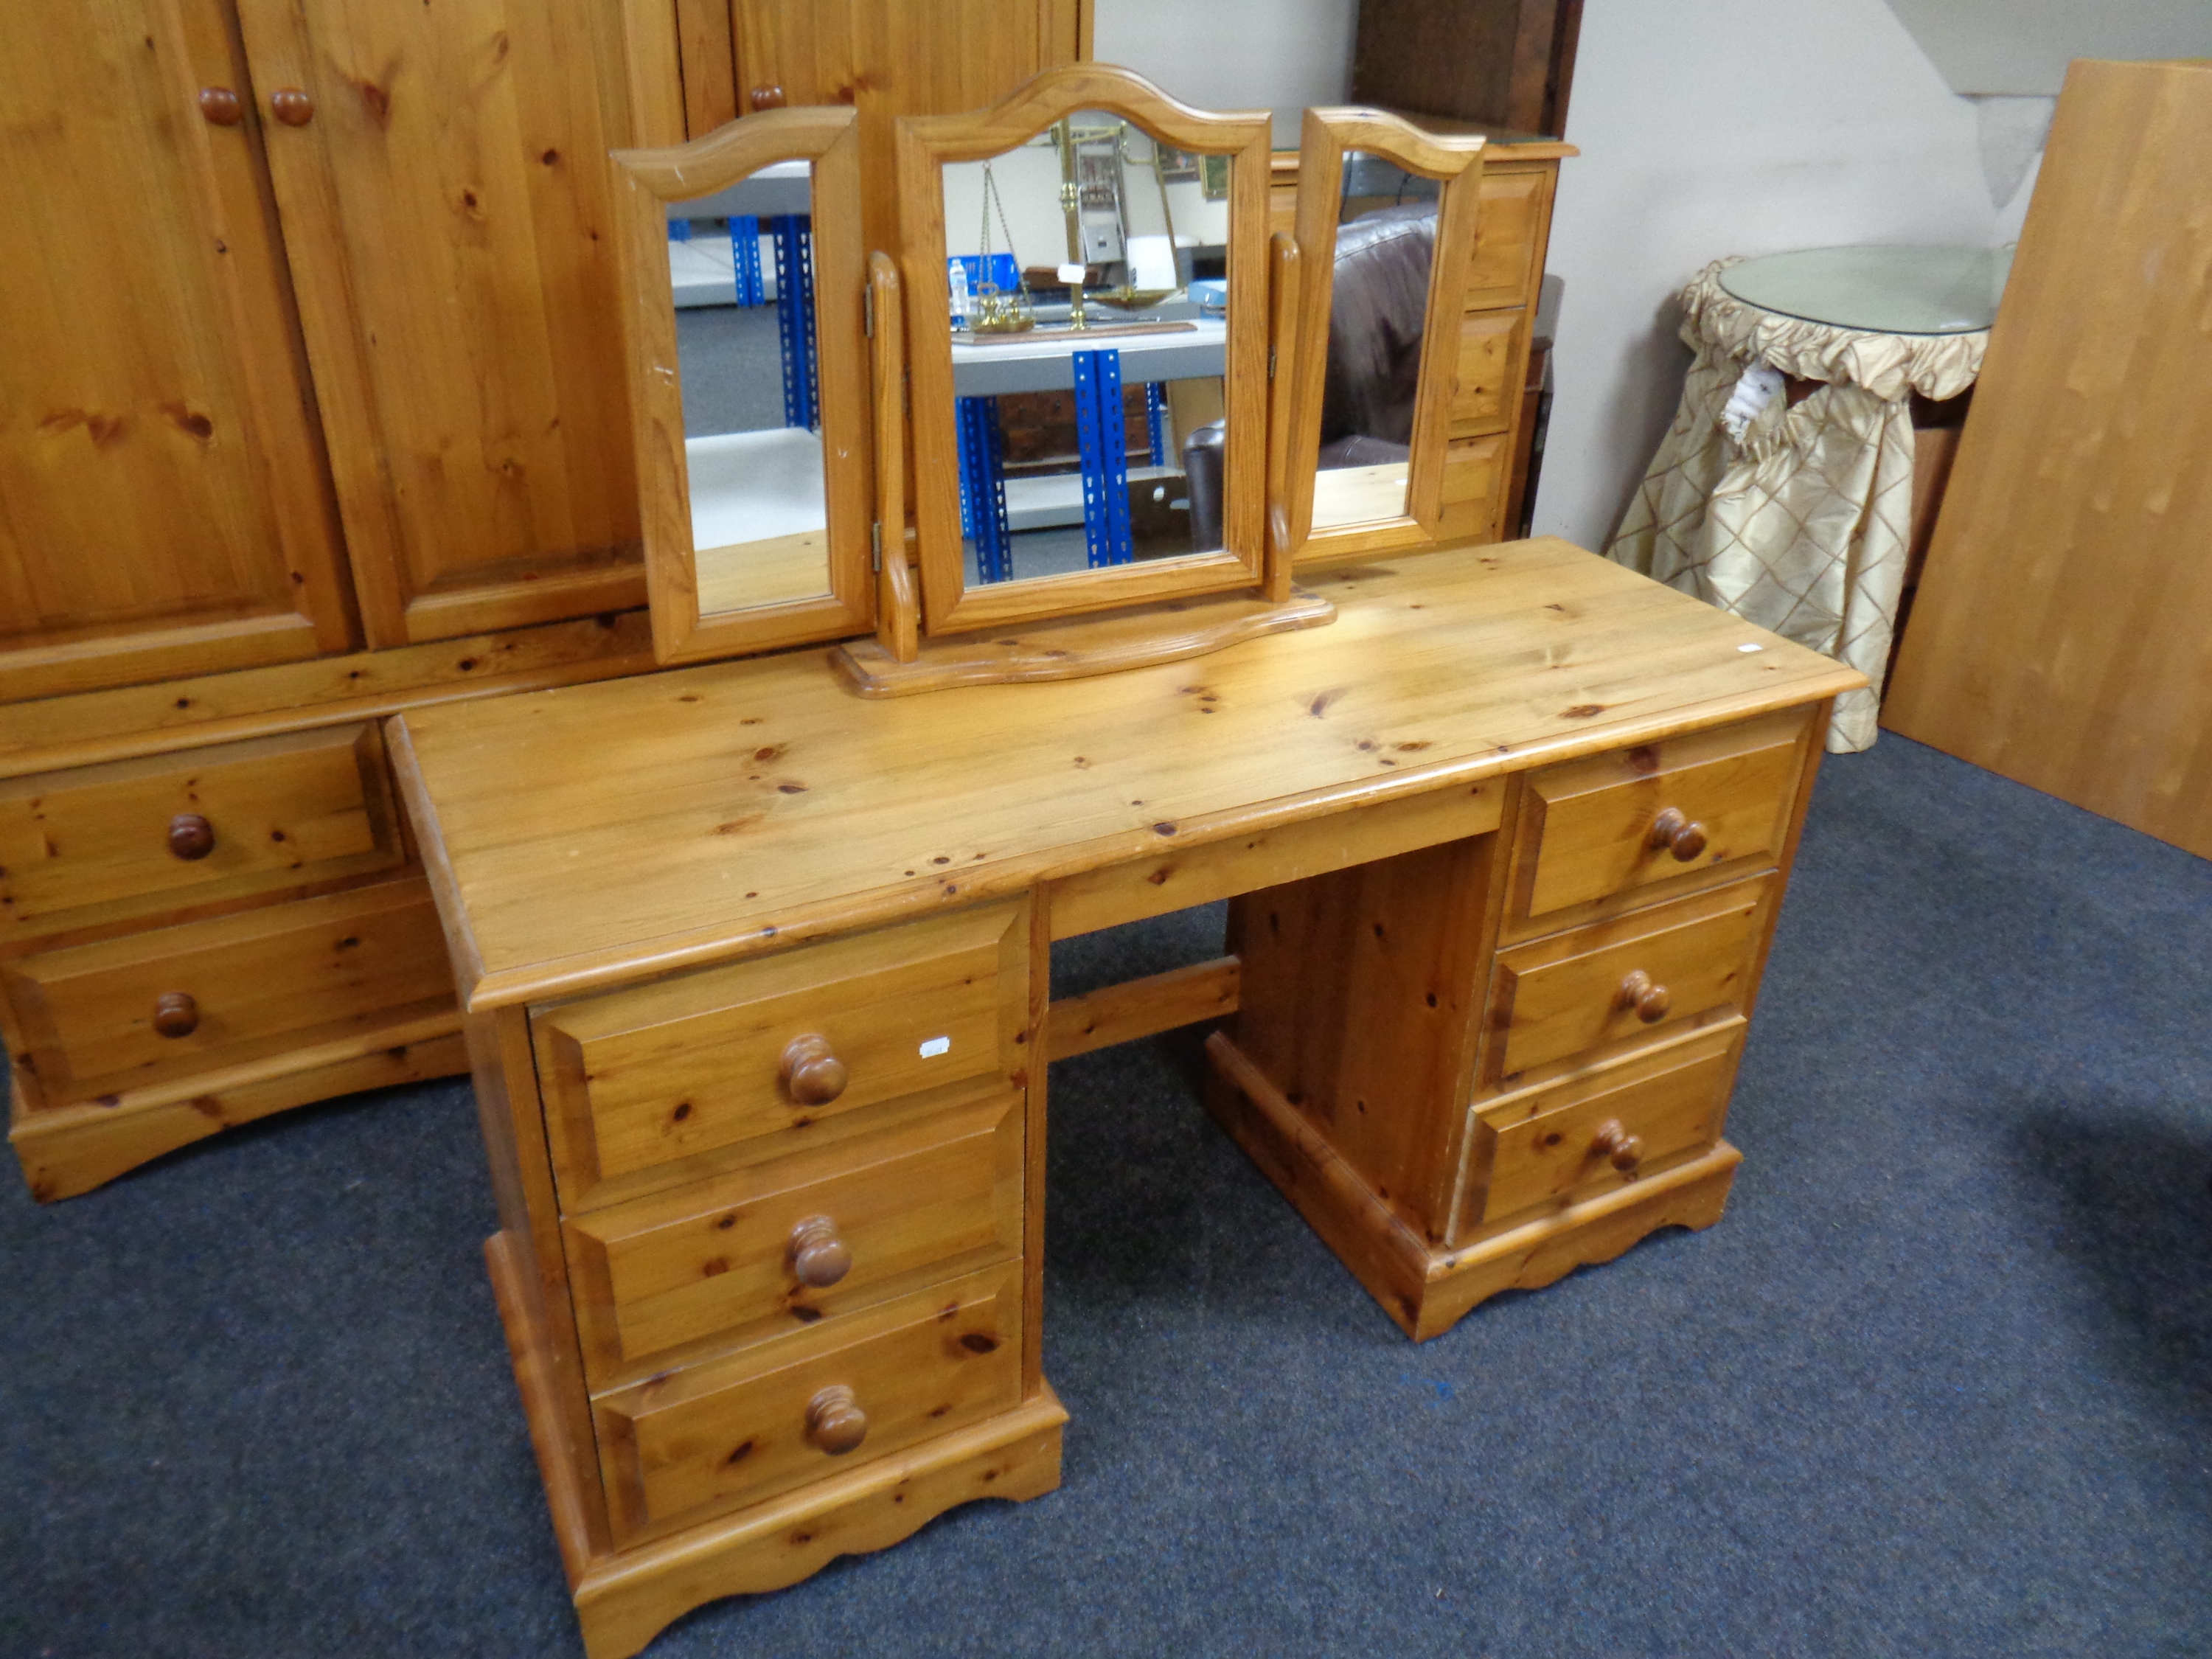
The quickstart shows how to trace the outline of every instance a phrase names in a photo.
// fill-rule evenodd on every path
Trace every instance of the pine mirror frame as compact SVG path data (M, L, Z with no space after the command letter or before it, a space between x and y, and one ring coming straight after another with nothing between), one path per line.
M1464 295L1477 238L1485 140L1480 136L1428 134L1400 117L1374 108L1337 106L1309 108L1303 114L1294 231L1303 267L1288 395L1288 547L1292 565L1435 548L1447 540L1445 486ZM1312 524L1334 294L1334 270L1346 157L1354 152L1376 155L1442 186L1419 371L1405 512L1396 516L1315 531Z
M907 289L915 500L924 623L933 635L997 627L1259 586L1264 573L1268 408L1267 209L1272 119L1267 112L1211 112L1187 106L1126 69L1081 63L1039 74L990 108L962 115L900 118L894 129L902 266ZM1223 549L1058 575L968 586L962 535L942 172L945 163L991 159L1083 111L1103 111L1138 123L1154 138L1189 152L1231 156L1228 327L1224 366L1224 411L1230 438L1223 485Z
M871 549L872 459L866 332L866 270L860 222L860 143L855 110L845 106L772 110L746 116L684 146L611 151L611 205L629 378L642 541L655 659L665 666L848 637L873 627L876 599ZM668 247L667 204L709 198L776 162L810 161L818 410L823 447L828 590L823 595L701 615L681 383Z

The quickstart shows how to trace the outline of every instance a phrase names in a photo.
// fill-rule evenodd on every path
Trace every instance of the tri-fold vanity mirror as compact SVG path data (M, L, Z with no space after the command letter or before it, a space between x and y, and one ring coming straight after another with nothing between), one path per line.
M1189 109L1127 71L1083 64L1041 75L987 111L898 120L894 142L899 247L866 254L860 240L860 143L850 108L774 109L674 149L617 152L615 196L656 655L669 664L823 641L855 690L876 696L981 681L1060 678L1194 654L1267 632L1330 621L1332 607L1291 585L1292 563L1416 548L1448 536L1448 447L1460 295L1474 243L1480 138L1435 138L1376 111L1308 111L1301 153L1297 234L1269 236L1269 118Z

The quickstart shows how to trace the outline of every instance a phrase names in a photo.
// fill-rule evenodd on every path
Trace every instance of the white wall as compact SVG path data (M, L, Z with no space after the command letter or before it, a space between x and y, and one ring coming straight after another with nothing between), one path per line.
M1562 163L1548 264L1566 283L1554 353L1554 402L1534 520L1536 530L1600 549L1613 530L1678 401L1688 353L1678 342L1674 291L1712 258L1832 244L1936 242L1990 245L2017 233L2018 209L2001 218L1984 179L1973 106L1954 93L1882 0L1586 0L1567 134L1583 154Z
M1308 106L1344 103L1347 96L1358 0L1097 0L1093 51L1097 60L1133 70L1187 104L1224 111L1267 107L1274 112L1274 144L1280 149L1297 146L1301 112Z

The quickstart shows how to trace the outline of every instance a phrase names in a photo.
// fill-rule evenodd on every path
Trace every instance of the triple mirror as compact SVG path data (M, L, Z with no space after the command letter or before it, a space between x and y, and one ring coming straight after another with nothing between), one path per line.
M644 544L657 658L663 662L688 661L859 632L873 621L858 136L854 110L840 107L764 112L677 149L617 152L614 158Z
M924 617L934 635L1255 585L1261 574L1267 403L1265 235L1268 118L1192 111L1126 72L1081 64L1039 76L995 107L973 115L907 118L896 128L898 185L911 371L916 517Z
M1294 557L1309 561L1419 547L1447 537L1453 488L1450 428L1458 377L1460 301L1476 236L1482 138L1433 137L1380 111L1310 108L1302 131L1297 231L1301 267L1297 362L1290 392L1289 537Z

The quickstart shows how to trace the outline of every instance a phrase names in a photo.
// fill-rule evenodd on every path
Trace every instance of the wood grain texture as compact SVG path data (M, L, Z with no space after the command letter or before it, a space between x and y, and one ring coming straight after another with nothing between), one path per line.
M108 6L35 8L12 20L0 71L0 221L9 227L16 254L0 263L0 312L9 321L0 362L0 700L45 697L122 683L305 658L349 646L353 624L335 520L255 118L220 127L203 118L197 102L204 86L252 92L247 68L219 0L120 0Z
M574 1598L588 1659L629 1659L674 1618L719 1596L778 1589L806 1577L841 1555L875 1551L894 1545L951 1506L986 1498L1024 1502L1058 1487L1064 1410L1048 1387L1030 1401L969 1428L836 1475L803 1489L593 1565L575 1585Z
M1270 121L1264 112L1221 115L1189 108L1128 71L1085 64L1042 73L990 107L968 115L909 116L896 123L896 149L899 255L908 294L915 499L925 619L932 634L1008 627L1061 616L1256 586L1264 575L1268 313L1267 204ZM1229 440L1223 485L1223 550L1060 576L967 586L959 507L942 164L993 157L1018 145L1060 119L1085 109L1124 116L1164 142L1200 154L1231 156L1228 323L1225 372L1228 431L1250 437Z
M1047 1048L1048 1059L1057 1060L1205 1020L1224 1017L1237 1011L1240 992L1240 963L1231 955L1054 1000L1051 1006Z
M891 662L913 663L918 653L921 603L908 513L909 428L906 368L904 299L896 260L879 249L868 256L868 276L872 325L871 357L875 477L875 556L878 580L876 646Z
M1459 344L1454 326L1464 312L1468 270L1477 243L1486 142L1480 137L1432 136L1376 109L1308 108L1304 113L1298 173L1297 246L1310 266L1301 289L1291 363L1289 542L1293 560L1342 550L1354 538L1361 552L1411 551L1434 545L1442 534L1446 447L1457 395ZM1334 295L1334 270L1346 155L1354 152L1376 155L1441 186L1410 444L1410 465L1402 506L1382 521L1314 530L1314 496Z
M2204 556L2204 526L2212 516L2212 238L2199 160L2212 145L2212 64L2081 62L2070 68L1881 717L1891 729L2198 854L2212 857L2212 751L2204 717L2212 688L2212 562Z
M603 155L629 137L618 0L466 0L435 6L350 6L343 0L240 0L238 9L258 91L297 87L313 98L311 122L269 129L269 158L363 621L370 644L387 646L625 608L640 602L636 507Z
M678 149L616 151L611 158L611 220L617 260L641 529L657 658L664 663L694 661L837 637L872 625L875 605L867 528L872 516L858 137L853 112L837 108L787 108L750 116ZM666 204L714 194L776 161L809 161L827 544L819 591L801 581L799 596L709 613L702 603L705 585L693 532L682 376L669 265Z
M1281 602L1252 592L1164 600L1108 614L1054 617L1018 629L996 629L989 638L958 634L921 641L911 658L901 660L878 640L849 641L831 655L841 677L861 696L875 699L970 686L1012 684L1078 679L1203 656L1237 643L1287 631L1324 625L1335 618L1334 605L1314 593L1293 588Z
M410 878L337 894L18 959L0 965L0 1025L40 1108L78 1103L388 1027L427 1012L458 1018L435 910L426 883ZM156 1030L155 1009L164 996L191 999L191 1023L173 1036Z
M697 140L743 113L735 78L737 70L731 0L673 0L679 40L685 128L690 138Z
M468 1069L454 1013L447 1010L243 1066L123 1094L112 1103L32 1114L22 1109L28 1091L18 1088L9 1139L33 1196L42 1203L80 1194L168 1152L270 1114L343 1094L452 1075Z
M689 1367L595 1401L605 1483L618 1546L628 1546L844 1470L848 1464L810 1442L806 1431L808 1405L825 1387L849 1388L866 1419L866 1437L846 1457L857 1466L977 1423L1020 1402L1021 1314L1020 1265L1012 1262L748 1348L729 1361Z
M1850 671L1561 542L1540 540L1348 569L1328 581L1337 623L1231 648L1205 659L1089 680L863 702L840 690L818 652L409 713L391 726L396 760L449 930L465 923L465 995L480 1007L556 994L1024 891L1037 883L1488 778L1820 698L1858 682Z

